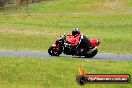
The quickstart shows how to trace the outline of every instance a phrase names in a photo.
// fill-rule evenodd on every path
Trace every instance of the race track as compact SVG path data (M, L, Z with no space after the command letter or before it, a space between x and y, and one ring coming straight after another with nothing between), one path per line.
M41 58L55 58L51 56L46 52L34 51L18 51L8 50L10 51L4 50L0 50L0 56L11 56L26 57ZM105 60L112 60L121 61L128 60L132 60L132 54L120 54L106 53L98 53L95 57L91 58L83 58L86 59L93 59L102 60L100 59ZM73 56L60 55L60 57L67 57L71 58Z

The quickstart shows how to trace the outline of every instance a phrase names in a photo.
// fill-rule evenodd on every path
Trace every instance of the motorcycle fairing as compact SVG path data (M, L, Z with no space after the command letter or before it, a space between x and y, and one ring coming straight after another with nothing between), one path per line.
M59 48L59 46L55 44L53 44L52 47L55 48Z
M92 48L99 45L100 43L100 41L96 39L90 39L90 44Z

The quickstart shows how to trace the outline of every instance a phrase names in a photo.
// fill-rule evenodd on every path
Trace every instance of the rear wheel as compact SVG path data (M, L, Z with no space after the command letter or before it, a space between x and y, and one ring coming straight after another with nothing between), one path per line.
M48 53L52 56L59 56L62 52L62 50L60 50L57 48L55 48L51 46L50 48L49 46Z
M87 58L91 58L95 56L97 54L98 50L95 50L95 51L89 54L86 54L85 57Z

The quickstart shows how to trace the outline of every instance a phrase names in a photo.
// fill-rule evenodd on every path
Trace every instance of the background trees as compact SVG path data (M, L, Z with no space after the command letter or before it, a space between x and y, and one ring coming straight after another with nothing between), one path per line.
M38 2L45 1L53 1L51 0L0 0L0 6L2 7L8 4L12 4L21 5L25 5Z
M0 0L0 6L3 7L7 2L7 0Z

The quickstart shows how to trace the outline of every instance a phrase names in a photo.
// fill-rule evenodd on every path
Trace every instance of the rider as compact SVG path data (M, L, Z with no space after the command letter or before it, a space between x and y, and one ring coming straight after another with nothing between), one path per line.
M83 49L84 50L89 48L90 46L90 40L84 35L79 31L79 28L74 28L72 31L72 36L74 36L74 39L75 37L78 43L77 45L77 49ZM82 51L81 50L81 52L82 52Z

